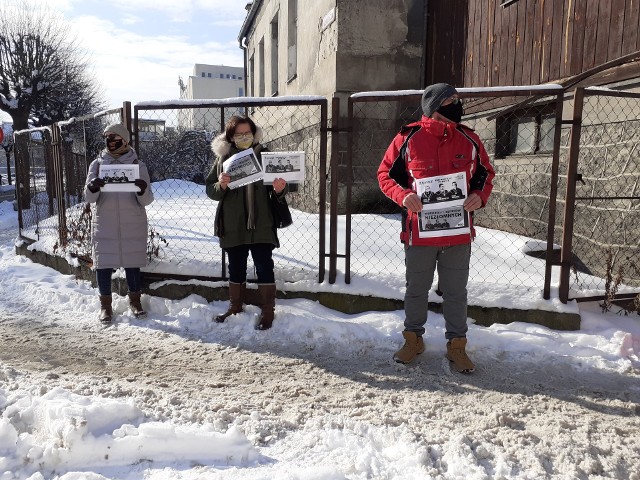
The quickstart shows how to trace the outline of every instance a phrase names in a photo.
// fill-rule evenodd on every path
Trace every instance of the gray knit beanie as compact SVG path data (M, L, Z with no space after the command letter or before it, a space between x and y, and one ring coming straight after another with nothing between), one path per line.
M421 103L423 112L426 117L431 117L434 112L438 110L444 100L458 93L454 87L445 83L438 83L426 87L423 94Z
M120 136L125 142L130 143L130 136L129 132L124 124L120 123L116 123L110 125L105 128L104 133L106 136L109 132Z

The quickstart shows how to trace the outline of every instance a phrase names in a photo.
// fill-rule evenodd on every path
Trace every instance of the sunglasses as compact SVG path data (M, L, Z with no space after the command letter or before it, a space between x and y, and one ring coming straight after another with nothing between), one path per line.
M111 135L106 135L104 138L109 142L114 142L123 138L118 135L114 134L109 134Z

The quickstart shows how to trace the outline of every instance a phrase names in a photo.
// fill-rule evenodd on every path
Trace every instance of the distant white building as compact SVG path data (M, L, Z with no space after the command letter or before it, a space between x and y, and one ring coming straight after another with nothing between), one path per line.
M181 77L179 81L180 91L180 99L188 100L211 99L218 99L245 96L244 68L219 65L195 64L193 74L189 76L186 84ZM196 129L221 130L221 121L218 109L200 109L194 108L180 111L180 127L191 130ZM225 118L229 117L230 113L225 112Z

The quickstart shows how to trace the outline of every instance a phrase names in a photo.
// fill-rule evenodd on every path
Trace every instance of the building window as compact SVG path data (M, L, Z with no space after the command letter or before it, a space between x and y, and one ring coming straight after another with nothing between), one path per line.
M297 26L298 22L297 13L297 0L288 0L288 45L287 58L288 62L287 79L289 81L295 78L297 71Z
M260 40L258 47L258 66L259 70L258 75L258 94L261 98L265 96L265 70L264 66L265 62L264 47L264 38Z
M211 75L213 74L209 73L207 74L208 78L211 78L213 76Z
M271 22L271 95L277 95L278 91L278 86L279 80L278 76L279 60L278 54L279 46L279 42L278 19L277 14Z
M496 158L504 158L509 155L518 154L534 154L551 153L553 148L555 129L555 106L547 105L534 111L530 108L528 111L514 112L497 119L496 124Z
M224 78L224 74L220 73L219 76L220 79L223 79Z
M234 79L236 79L236 75L232 75L232 79L236 80Z
M205 72L202 72L201 75L204 79L205 76Z
M241 87L239 87L238 92L238 96L240 97L244 96L244 89Z
M242 76L238 76L238 79L241 80L244 78Z

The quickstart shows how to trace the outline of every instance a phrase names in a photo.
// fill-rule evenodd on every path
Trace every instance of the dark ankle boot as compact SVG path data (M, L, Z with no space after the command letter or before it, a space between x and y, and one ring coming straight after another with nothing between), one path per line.
M99 318L100 322L105 323L111 323L113 315L112 306L112 297L113 296L109 295L100 296L101 308Z
M225 313L216 316L214 320L219 323L223 323L228 316L234 315L243 311L243 306L245 301L246 287L246 283L239 283L229 282L229 295L230 301L228 309Z
M136 318L143 318L147 315L143 308L141 304L141 292L129 292L128 297L129 295L129 303L130 309L133 314Z
M271 328L274 317L276 290L276 284L259 284L258 289L261 311L261 317L256 329L261 330L266 330Z

